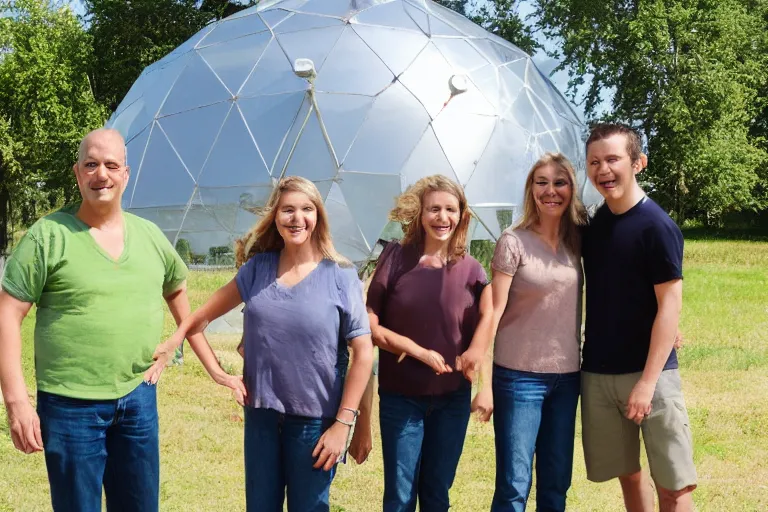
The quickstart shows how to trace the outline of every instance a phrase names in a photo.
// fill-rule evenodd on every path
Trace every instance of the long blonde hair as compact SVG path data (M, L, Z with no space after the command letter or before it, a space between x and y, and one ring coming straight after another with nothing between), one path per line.
M458 198L460 219L449 242L447 255L448 261L452 262L466 255L467 237L471 215L464 192L460 186L448 178L442 175L432 175L421 179L412 185L396 199L396 206L389 212L389 219L400 223L404 232L404 236L400 243L404 245L420 245L424 243L425 231L421 221L424 199L427 193L435 191L447 192Z
M560 153L545 153L532 167L526 179L522 220L515 227L523 229L528 229L540 221L539 214L532 192L535 172L540 168L551 164L560 172L565 173L569 181L572 191L571 199L567 211L561 218L560 231L560 239L573 254L580 254L580 236L578 227L587 224L587 212L578 194L576 178L574 169L567 157Z
M317 213L317 223L311 235L311 242L324 258L335 262L342 266L351 266L350 262L336 251L333 244L326 210L321 196L316 186L308 179L298 176L292 176L281 179L270 195L265 206L257 212L263 217L241 238L236 240L235 245L236 267L240 266L258 253L281 250L284 246L284 242L277 229L275 221L278 205L283 194L287 192L300 192L305 194L315 206Z

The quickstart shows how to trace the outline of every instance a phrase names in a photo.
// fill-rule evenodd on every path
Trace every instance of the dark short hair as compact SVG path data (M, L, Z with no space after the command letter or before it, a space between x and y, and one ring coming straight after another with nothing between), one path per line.
M616 123L598 123L592 127L588 138L585 145L585 150L588 150L589 145L594 142L605 139L617 134L626 136L628 154L633 162L641 159L642 149L642 145L639 133L634 129L624 124Z

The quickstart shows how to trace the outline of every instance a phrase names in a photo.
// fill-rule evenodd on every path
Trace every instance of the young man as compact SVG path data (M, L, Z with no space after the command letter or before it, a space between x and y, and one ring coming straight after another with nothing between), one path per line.
M154 224L121 211L121 197L129 180L124 141L118 132L101 128L84 137L74 171L83 201L40 219L29 230L8 260L0 294L0 380L14 446L27 454L44 450L54 511L100 512L103 485L108 509L156 512L159 506L159 463L158 420L155 385L175 348L161 343L164 299L178 323L190 312L185 285L186 267L165 236ZM37 412L31 405L23 377L21 361L21 323L33 304L37 305L35 337L35 365L37 385ZM202 334L189 337L206 367L218 366ZM220 384L243 390L242 383L220 371Z
M651 472L658 493L661 512L693 510L692 493L696 486L692 438L682 393L676 353L674 347L682 301L683 237L678 227L658 205L644 194L636 179L647 163L638 134L627 126L601 123L593 128L586 144L588 178L605 199L584 234L582 247L586 285L586 327L582 367L582 407L583 441L588 479L597 483L619 477L627 511L654 511L653 493L641 470L639 433L641 429Z

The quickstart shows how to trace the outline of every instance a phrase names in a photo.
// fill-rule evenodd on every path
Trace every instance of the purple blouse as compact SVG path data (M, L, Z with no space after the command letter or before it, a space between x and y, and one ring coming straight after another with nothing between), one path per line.
M367 305L379 318L380 325L412 340L421 346L439 352L451 367L455 367L455 359L468 348L479 321L479 298L488 280L485 271L479 262L468 255L439 269L420 265L421 249L414 245L403 246L396 242L390 242L382 253L368 291ZM379 354L379 384L381 390L411 396L440 395L456 391L467 382L460 371L439 376L427 365L408 356L399 364L397 355L381 350Z
M362 284L353 268L342 268L335 262L324 260L300 282L290 287L279 284L276 279L280 252L268 252L256 255L240 268L235 279L241 296L246 305L244 316L244 380L248 395L248 405L252 407L273 409L279 412L315 418L334 418L339 406L349 358L347 342L359 336L371 333L363 299Z

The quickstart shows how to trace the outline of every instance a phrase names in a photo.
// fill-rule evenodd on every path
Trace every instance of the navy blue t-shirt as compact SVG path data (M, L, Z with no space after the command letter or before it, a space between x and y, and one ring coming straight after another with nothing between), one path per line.
M601 206L583 233L582 248L586 286L586 326L583 353L582 370L602 374L623 374L643 371L649 351L652 327L657 313L657 302L654 289L655 285L682 278L683 240L681 231L672 219L650 198L645 197L639 203L623 214L614 215L606 205ZM663 369L673 369L679 366L674 348Z

